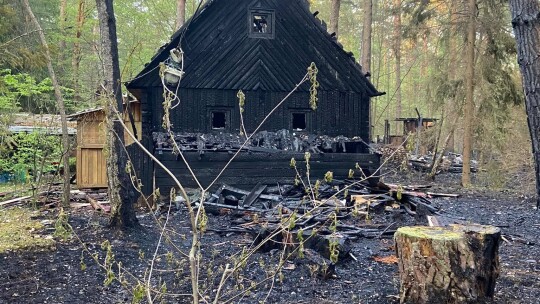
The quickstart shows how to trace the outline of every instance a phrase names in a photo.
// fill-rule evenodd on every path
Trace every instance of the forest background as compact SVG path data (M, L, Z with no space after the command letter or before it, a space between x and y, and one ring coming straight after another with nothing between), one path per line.
M399 117L417 117L415 108L425 117L438 118L437 127L432 129L424 139L433 143L440 137L440 146L448 134L453 132L454 143L448 148L460 154L463 148L464 128L467 119L471 119L473 158L478 160L482 168L475 182L498 188L509 187L516 172L526 172L534 180L530 140L515 45L507 2L498 0L477 0L477 5L474 53L474 102L472 114L464 110L467 72L466 42L467 38L467 9L465 1L393 0L365 1L310 0L312 12L319 11L318 18L330 22L329 31L337 31L340 43L359 60L362 54L362 41L368 39L365 22L366 2L372 3L371 64L369 70L373 84L387 95L373 99L372 120L373 140L383 137L385 119L391 122L391 134L403 134L401 123L393 120ZM97 94L104 76L100 54L99 26L95 0L30 0L31 5L46 35L65 100L67 113L97 106ZM56 103L46 64L46 59L36 31L19 1L0 0L0 153L9 153L9 135L6 130L14 114L20 112L57 113ZM168 42L177 25L177 0L114 0L122 81L129 81L143 68L160 46ZM186 18L192 16L198 5L198 0L186 0ZM534 191L534 182L522 186ZM339 14L337 20L335 12L337 3Z

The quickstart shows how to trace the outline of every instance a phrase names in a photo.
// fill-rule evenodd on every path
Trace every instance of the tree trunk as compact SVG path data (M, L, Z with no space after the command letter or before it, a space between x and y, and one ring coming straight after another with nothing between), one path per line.
M440 150L440 153L434 153L434 157L428 178L434 181L440 164L447 148L450 144L452 142L451 150L453 150L453 140L459 117L458 108L461 112L461 106L457 106L457 94L455 94L451 100L445 100L443 106L443 110L445 114L441 123L441 124L445 121L450 121L452 114L453 116L453 123L449 126L450 128L446 137L441 147L437 146ZM447 64L447 73L448 81L452 83L455 81L456 70L458 66L457 61L455 42L456 31L457 5L454 1L450 1L449 6L449 12L448 17L450 25L449 29L448 46L448 52L449 52ZM443 125L441 125L441 131L442 131Z
M121 85L115 20L113 8L113 0L96 0L101 36L101 49L104 68L105 84L105 94L104 98L107 103L105 107L107 116L107 146L109 149L107 156L107 166L108 194L111 205L111 217L110 226L120 229L139 227L134 208L136 201L135 189L133 188L131 178L127 171L127 154L124 143L124 131L120 122L117 117L116 113L123 113L123 104L121 90Z
M512 17L512 25L517 44L518 56L518 61L522 76L528 118L528 122L532 144L532 150L535 162L536 178L537 200L537 207L540 207L540 77L540 61L538 60L540 44L540 6L538 0L509 0Z
M101 50L99 38L99 25L93 25L92 30L92 36L93 38L91 44L92 48L92 52L95 57L96 58L100 58ZM104 79L104 75L103 66L104 65L100 64L95 73L96 73L96 78L99 79ZM93 88L96 89L98 88Z
M499 266L498 249L500 241L500 229L492 226L470 225L462 226L455 225L448 227L400 227L395 234L396 254L398 259L400 278L400 303L413 303L417 304L440 303L454 304L463 303L486 303L493 297L496 280L499 274Z
M422 40L423 44L422 49L423 53L422 55L424 58L422 62L421 70L421 74L420 78L424 85L426 93L424 99L427 106L428 114L427 112L427 117L433 117L433 111L436 106L433 101L431 94L431 86L428 82L431 78L429 66L430 60L428 44L429 33L427 28L425 31L422 36Z
M176 8L177 8L176 18L175 27L177 31L181 26L183 26L185 22L186 8L186 0L177 0L177 4Z
M372 10L372 0L364 0L364 4L363 9L364 10L363 19L362 43L361 48L361 62L362 70L364 74L371 72L371 54L372 48L371 44L372 38L372 21L373 17Z
M73 75L74 97L75 101L80 101L79 74L79 69L81 58L81 51L80 42L82 34L82 29L84 25L85 21L85 4L86 0L78 0L78 6L76 24L75 39L73 45L73 50L72 65Z
M40 41L44 49L47 62L47 66L48 70L54 90L54 93L61 119L62 131L62 139L63 153L62 157L64 170L63 171L63 205L68 208L70 204L70 177L69 162L70 148L67 121L64 102L61 90L52 64L52 60L48 44L43 31L31 8L28 0L23 0L23 5L29 18L37 30L38 30Z
M329 32L331 33L335 33L335 36L338 37L338 31L339 25L338 27L339 19L339 14L341 2L341 0L332 0L331 8L330 23Z
M394 7L395 11L394 20L394 45L395 67L395 83L396 91L395 95L396 99L396 118L400 118L402 115L402 108L401 85L401 0L394 0ZM400 132L402 130L402 126L398 123L396 126L396 132Z
M449 15L450 25L450 31L448 41L448 47L449 53L447 65L448 80L454 84L455 79L456 71L459 67L457 63L456 37L457 27L457 17L458 19L457 8L458 4L454 1L450 1ZM457 99L458 94L454 94L453 98L447 103L447 107L446 114L448 116L454 115L454 118L457 124L458 116L459 118L463 103ZM454 153L454 138L455 134L456 124L454 124L449 138L447 147L449 146L450 150ZM448 117L450 118L446 120L449 121L453 118Z
M437 173L438 168L442 160L446 150L450 142L454 135L455 129L457 125L459 116L457 114L453 123L450 127L450 129L447 136L444 141L443 145L440 148L440 153L436 152L434 154L434 158L431 166L431 170L429 174L428 173L428 178L432 180L435 180L435 176ZM441 128L442 130L442 126L441 124Z
M372 29L372 0L364 0L364 15L362 35L361 50L361 59L360 61L363 74L369 75L371 68L371 51ZM370 101L370 127L369 138L371 142L373 139L373 135L375 119L375 107L371 105Z
M67 0L60 0L59 24L61 35L61 37L59 45L60 53L59 51L60 62L62 62L64 58L62 58L64 53L63 50L65 50L66 46L66 16Z
M464 120L463 149L463 164L461 184L465 187L470 186L471 182L470 170L471 166L472 140L474 109L475 109L474 100L475 52L476 28L476 0L468 0L468 23L466 45L466 62L465 87L466 95L465 99Z

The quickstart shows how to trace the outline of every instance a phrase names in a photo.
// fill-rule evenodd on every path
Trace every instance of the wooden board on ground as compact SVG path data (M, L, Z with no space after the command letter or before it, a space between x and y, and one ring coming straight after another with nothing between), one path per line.
M33 196L23 196L25 197L21 197L12 199L6 201L0 202L0 207L8 207L8 206L17 204L23 202L23 201L31 198Z

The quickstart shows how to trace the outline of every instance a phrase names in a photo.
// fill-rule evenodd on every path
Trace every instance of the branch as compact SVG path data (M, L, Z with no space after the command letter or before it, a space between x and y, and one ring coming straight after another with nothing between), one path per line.
M37 32L41 32L44 30L40 29L36 29L22 34L11 39L1 44L0 47L3 47L19 39L30 35Z

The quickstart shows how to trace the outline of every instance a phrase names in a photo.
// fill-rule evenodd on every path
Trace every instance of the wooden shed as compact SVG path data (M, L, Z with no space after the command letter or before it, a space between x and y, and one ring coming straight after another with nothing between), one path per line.
M425 130L430 128L433 127L438 119L434 118L396 118L395 121L399 122L403 122L403 135L407 135L410 133L416 133L418 128L420 127L420 128Z
M350 169L357 163L366 169L378 169L379 157L368 151L370 98L381 95L365 76L350 52L345 51L335 37L327 32L326 25L311 12L307 0L208 0L186 24L173 35L170 42L162 47L135 79L127 84L127 88L141 103L143 144L188 186L196 185L184 162L170 145L170 139L162 128L164 89L179 93L170 114L172 129L185 157L193 168L202 186L207 187L239 146L241 118L237 94L240 89L245 93L243 120L247 133L251 134L271 109L290 93L303 78L312 61L318 67L318 107L315 111L310 108L310 82L302 84L264 124L260 131L232 164L218 182L247 187L257 183L293 182L295 174L288 165L292 157L302 161L305 152L312 151L312 173L318 176L332 170L335 177L346 178ZM165 191L173 185L171 180L146 157L140 157L140 177L147 193L149 185L155 185ZM162 66L175 61L174 54L183 54L181 81L176 85L168 85L161 76Z
M106 157L104 149L106 137L105 128L105 113L102 107L79 112L68 116L68 119L77 122L77 138L76 161L76 178L78 188L107 188L106 163ZM141 119L141 108L139 102L130 102L128 110L132 111L134 123L138 138L140 138L142 128ZM133 130L127 111L124 116L124 121L131 131ZM133 144L133 139L126 134L124 135L125 143L128 147Z

